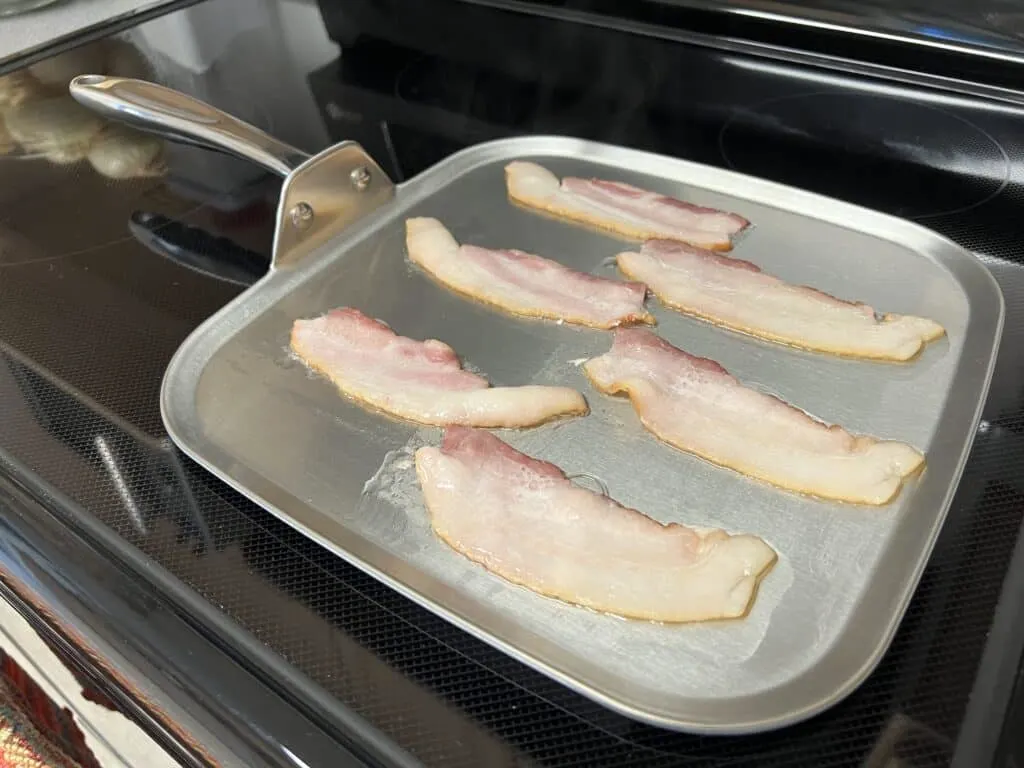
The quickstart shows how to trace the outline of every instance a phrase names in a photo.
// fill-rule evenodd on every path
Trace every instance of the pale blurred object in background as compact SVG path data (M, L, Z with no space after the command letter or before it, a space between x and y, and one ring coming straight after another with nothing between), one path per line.
M67 0L0 0L0 17L11 16L36 10L62 2Z
M112 180L161 176L167 171L163 159L163 142L152 136L106 122L73 100L68 92L68 81L80 74L105 74L142 78L150 77L151 69L144 55L130 41L115 38L79 47L0 77L0 158L42 158L56 165L73 165L87 160L96 172Z

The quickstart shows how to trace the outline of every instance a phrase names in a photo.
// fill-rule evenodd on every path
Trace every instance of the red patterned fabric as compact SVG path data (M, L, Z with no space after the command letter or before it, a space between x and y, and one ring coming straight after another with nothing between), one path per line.
M0 648L0 768L101 768L85 741L83 734L75 723L73 713L66 708L59 708L21 667Z

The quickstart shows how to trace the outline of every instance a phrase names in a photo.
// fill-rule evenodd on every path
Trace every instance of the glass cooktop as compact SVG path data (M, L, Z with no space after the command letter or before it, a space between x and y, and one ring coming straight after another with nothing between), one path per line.
M329 2L208 0L3 76L0 93L7 131L0 135L0 465L72 500L117 536L218 608L221 619L207 628L227 648L242 630L273 652L257 666L268 682L302 692L329 721L350 710L425 765L664 766L944 766L971 748L977 717L969 707L979 669L997 650L986 644L1024 515L1024 485L1014 468L1024 455L1024 361L1014 352L1024 340L1024 140L1021 109L968 94L912 88L883 77L857 76L599 26L477 4L376 0ZM810 721L769 734L730 738L697 737L645 727L593 704L440 620L294 532L184 458L163 432L158 396L165 364L190 331L267 270L279 180L237 159L112 132L102 153L92 143L103 127L73 108L61 87L69 76L87 71L151 78L198 96L309 152L355 138L400 182L456 150L490 138L535 133L564 134L641 148L782 181L918 221L980 253L1000 283L1007 303L1007 333L981 430L938 546L895 641L879 667L852 696Z

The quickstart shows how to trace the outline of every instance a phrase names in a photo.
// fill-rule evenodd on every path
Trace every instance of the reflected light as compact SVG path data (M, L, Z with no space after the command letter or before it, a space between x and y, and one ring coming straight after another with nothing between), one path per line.
M110 447L103 435L96 435L93 442L98 453L111 478L120 499L135 529L142 534L147 534L147 529L144 520Z
M842 89L846 91L885 96L900 99L910 99L933 106L962 108L999 114L1021 119L1024 115L1024 100L1019 92L1005 91L1005 95L1021 101L1017 105L950 93L943 93L928 87L910 88L877 80L885 74L876 75L870 80L864 77L852 77L812 70L806 65L797 66L738 56L727 55L722 58L731 65L744 70ZM893 70L893 74L898 75L901 70ZM996 88L991 90L1001 92L1005 90ZM971 85L965 81L963 85Z

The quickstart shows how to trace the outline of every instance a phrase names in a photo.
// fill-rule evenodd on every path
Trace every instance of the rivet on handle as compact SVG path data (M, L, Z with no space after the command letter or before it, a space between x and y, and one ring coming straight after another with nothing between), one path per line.
M288 213L293 226L300 230L308 228L312 224L314 217L314 210L307 202L299 202L290 209Z
M371 175L369 169L364 166L361 166L354 169L350 174L350 180L355 189L361 192L367 189L371 180Z

